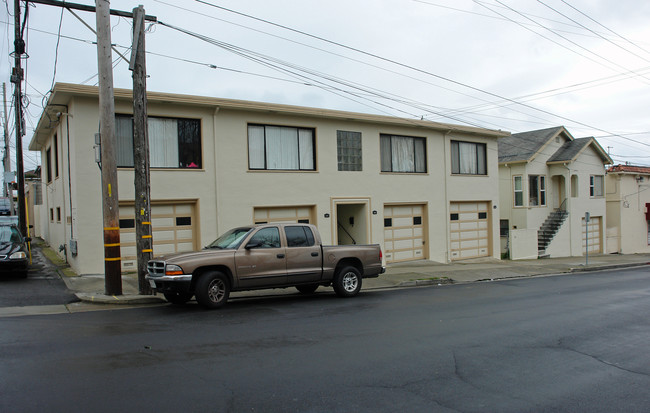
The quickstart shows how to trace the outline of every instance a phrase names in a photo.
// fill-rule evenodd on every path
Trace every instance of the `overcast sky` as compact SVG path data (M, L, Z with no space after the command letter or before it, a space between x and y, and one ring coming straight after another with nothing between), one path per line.
M505 130L514 133L564 125L575 138L594 136L617 163L650 164L650 2L643 0L346 0L204 0L147 0L135 2L113 0L110 8L128 11L142 3L147 14L156 16L161 23L150 25L146 37L148 90L366 112ZM29 57L26 61L27 135L23 141L26 149L42 110L42 102L55 81L97 85L96 35L73 14L56 7L35 4L30 7L25 37ZM14 32L13 2L4 0L0 71L10 97L14 88L10 81ZM132 27L129 19L112 17L112 41L128 58ZM114 80L116 89L133 87L128 65L115 54ZM25 169L33 169L40 161L36 153L25 152ZM76 11L76 15L94 29L96 25L94 13ZM79 0L75 2L93 5L91 1Z

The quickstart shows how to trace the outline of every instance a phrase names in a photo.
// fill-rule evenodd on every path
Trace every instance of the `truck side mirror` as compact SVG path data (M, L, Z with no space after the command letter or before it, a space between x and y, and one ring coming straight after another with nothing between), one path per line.
M261 245L262 244L258 241L250 241L245 247L246 250L254 249L255 248L259 248Z

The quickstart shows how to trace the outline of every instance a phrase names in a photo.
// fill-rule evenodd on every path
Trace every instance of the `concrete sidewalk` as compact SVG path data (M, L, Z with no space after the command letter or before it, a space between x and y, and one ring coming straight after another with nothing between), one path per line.
M363 279L363 290L474 282L559 274L622 268L650 265L650 254L639 254L623 255L613 254L590 257L586 266L584 257L554 258L515 261L490 259L480 259L444 264L424 260L388 265L386 273L374 279ZM166 302L162 295L146 296L138 295L138 282L136 274L123 274L122 279L123 294L119 296L108 296L104 294L104 275L67 276L59 271L68 288L75 293L80 300L90 303L107 304L123 304L134 305ZM231 298L251 296L274 295L295 293L295 289L275 289L232 293Z

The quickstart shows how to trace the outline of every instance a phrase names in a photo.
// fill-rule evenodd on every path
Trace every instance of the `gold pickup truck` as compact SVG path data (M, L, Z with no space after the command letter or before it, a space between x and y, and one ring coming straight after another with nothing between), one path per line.
M323 246L317 228L310 224L278 223L234 228L221 236L202 250L165 256L149 261L147 278L153 290L162 293L169 302L176 304L184 304L194 296L199 304L208 308L218 308L226 303L231 291L295 287L302 293L311 294L321 285L332 286L337 295L344 297L356 296L360 290L363 278L374 278L385 272L381 250L379 244L367 245Z

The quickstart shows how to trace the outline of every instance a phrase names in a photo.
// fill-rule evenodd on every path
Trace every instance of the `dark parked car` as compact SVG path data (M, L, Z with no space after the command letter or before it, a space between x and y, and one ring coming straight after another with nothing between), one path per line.
M28 271L28 252L26 243L31 240L22 236L18 228L14 225L0 225L0 272L4 275L14 275L26 278Z
M0 197L0 216L6 216L11 215L11 206L10 199L6 197Z

